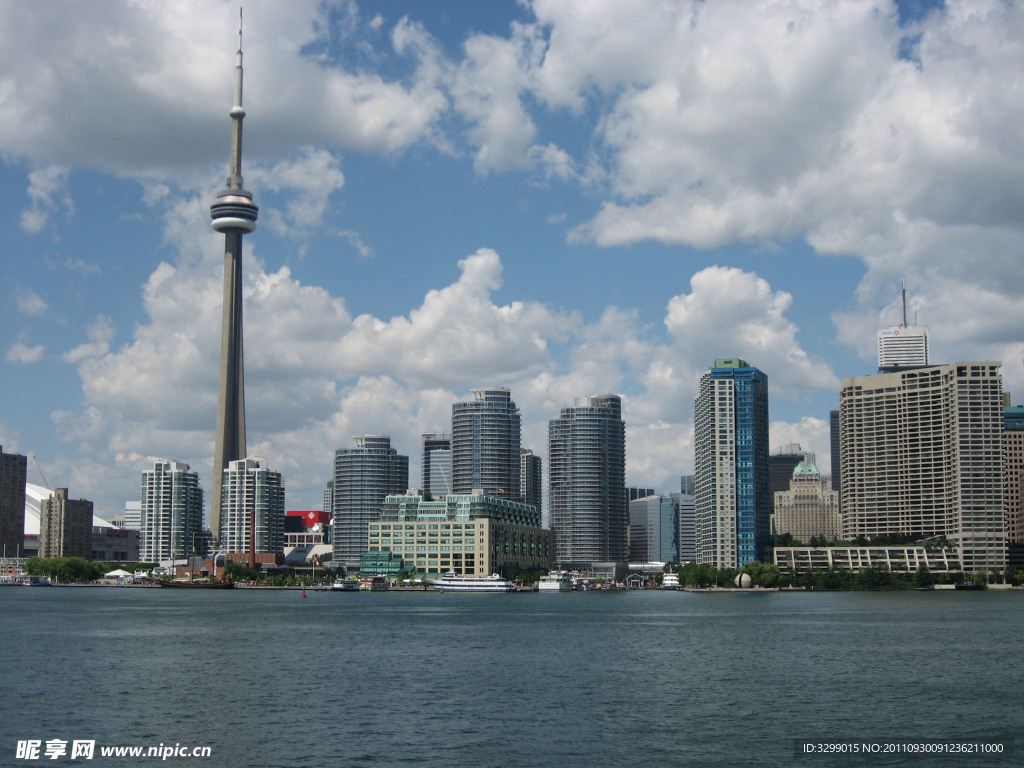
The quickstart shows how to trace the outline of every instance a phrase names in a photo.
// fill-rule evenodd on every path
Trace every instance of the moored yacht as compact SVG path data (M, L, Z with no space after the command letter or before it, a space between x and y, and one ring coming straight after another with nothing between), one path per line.
M427 579L428 584L435 590L440 591L467 592L508 592L515 591L515 585L510 581L503 578L496 573L489 576L459 576L453 571L448 571L440 579Z
M679 579L678 574L674 572L668 572L664 574L661 586L661 589L670 590L678 590L681 585Z
M538 591L551 591L566 592L573 591L573 580L568 571L552 571L541 578L538 583Z

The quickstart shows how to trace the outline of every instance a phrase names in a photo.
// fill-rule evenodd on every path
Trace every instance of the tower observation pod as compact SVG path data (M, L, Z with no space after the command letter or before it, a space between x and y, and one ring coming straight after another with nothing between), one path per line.
M242 105L242 85L243 77L241 12L240 8L239 39L235 72L234 103L229 113L232 123L230 174L225 187L211 206L212 228L225 236L222 330L217 419L210 520L210 530L215 540L221 540L221 505L223 474L229 463L246 457L245 411L244 398L242 312L242 235L255 230L258 208L252 201L252 194L243 188L242 165L242 127L245 111Z

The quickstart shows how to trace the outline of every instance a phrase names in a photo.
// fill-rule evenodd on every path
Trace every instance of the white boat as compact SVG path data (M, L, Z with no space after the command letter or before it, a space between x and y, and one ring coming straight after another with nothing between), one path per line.
M331 587L332 591L358 591L360 584L358 580L352 579L336 578Z
M670 590L678 590L681 586L678 575L672 571L664 574L661 586L661 589Z
M427 579L428 584L435 590L440 591L465 592L508 592L515 591L515 585L510 581L503 578L496 573L489 576L458 576L452 571L448 571L440 579Z
M538 591L551 591L566 592L573 591L573 580L568 571L553 571L540 578L538 585Z

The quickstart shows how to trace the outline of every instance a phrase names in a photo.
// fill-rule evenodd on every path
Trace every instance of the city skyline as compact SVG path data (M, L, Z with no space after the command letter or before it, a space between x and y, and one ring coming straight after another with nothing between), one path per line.
M287 479L290 507L315 508L330 477L332 455L355 435L385 433L417 466L420 434L445 427L453 404L479 386L509 386L523 415L522 445L544 452L547 421L583 393L621 392L628 433L627 483L669 491L693 468L692 403L701 373L718 357L741 356L758 363L772 379L771 448L799 442L827 467L828 421L844 378L874 373L878 332L901 320L900 280L906 278L913 315L930 330L931 361L1002 360L1004 388L1015 397L1024 389L1021 206L1020 105L1002 95L1019 77L1024 14L1018 4L941 8L923 2L831 7L679 3L648 15L597 3L309 4L246 7L246 184L261 202L261 234L245 247L246 378L250 452L266 457ZM223 176L224 110L231 96L238 4L200 3L140 8L112 1L92 10L0 1L1 56L8 76L0 135L0 176L8 316L0 331L0 445L38 459L50 481L95 502L97 515L111 518L133 495L151 454L190 463L211 490L216 405L223 242L209 227L209 204ZM43 483L33 460L27 480Z

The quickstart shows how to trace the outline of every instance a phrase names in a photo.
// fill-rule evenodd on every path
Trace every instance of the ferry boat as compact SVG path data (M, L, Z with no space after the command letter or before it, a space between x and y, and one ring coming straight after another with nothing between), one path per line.
M331 589L333 591L359 591L360 587L360 582L355 579L348 579L339 577L334 580Z
M540 578L538 585L538 591L549 591L566 592L573 591L573 580L568 571L553 571Z
M503 578L496 573L489 576L457 576L454 571L448 571L439 579L428 579L428 584L436 591L471 592L511 592L516 590L515 585L510 581Z
M372 577L364 577L360 579L358 589L362 591L387 591L389 588L389 582L386 576L381 575L377 575Z
M669 572L664 574L661 586L661 589L670 590L678 590L681 585L679 579L678 574L673 572Z

